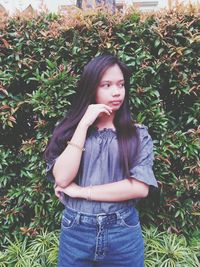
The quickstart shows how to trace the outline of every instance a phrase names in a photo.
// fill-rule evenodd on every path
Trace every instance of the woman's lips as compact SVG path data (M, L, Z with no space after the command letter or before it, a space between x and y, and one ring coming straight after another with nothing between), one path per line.
M120 105L121 103L121 101L111 101L109 102L113 105Z

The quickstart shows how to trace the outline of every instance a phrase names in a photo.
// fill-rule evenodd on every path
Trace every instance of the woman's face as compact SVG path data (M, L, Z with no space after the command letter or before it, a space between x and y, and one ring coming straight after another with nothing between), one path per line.
M121 106L124 100L125 96L124 78L123 74L121 70L117 64L116 64L111 67L107 69L102 78L98 86L96 94L96 103L99 104L105 104L111 107L113 111L117 111Z

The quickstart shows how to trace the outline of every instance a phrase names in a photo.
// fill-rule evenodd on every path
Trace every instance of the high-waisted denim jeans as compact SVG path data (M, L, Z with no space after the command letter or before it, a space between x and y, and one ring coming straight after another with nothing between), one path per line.
M142 236L138 213L134 207L129 208L125 208L113 213L90 214L77 212L69 208L65 208L62 219L58 261L58 267L136 267L144 267L144 244Z

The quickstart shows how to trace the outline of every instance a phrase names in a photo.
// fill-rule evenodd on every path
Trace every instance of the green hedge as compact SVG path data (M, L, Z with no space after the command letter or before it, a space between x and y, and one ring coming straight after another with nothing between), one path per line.
M199 15L194 12L184 13L177 10L153 15L145 16L133 10L125 15L112 15L101 12L86 14L80 12L71 16L62 17L54 14L44 15L30 19L11 18L1 25L0 36L0 137L1 141L0 150L0 192L1 196L0 207L0 243L5 244L5 237L28 235L34 235L44 227L51 231L59 228L62 206L55 197L52 186L45 180L45 164L41 157L48 140L56 123L65 113L69 109L71 97L84 66L93 56L106 52L116 53L130 68L132 72L131 82L130 101L133 118L139 122L147 125L154 141L155 147L155 164L154 169L160 188L160 205L155 205L154 196L150 196L144 201L139 204L142 223L148 225L153 223L162 229L187 235L198 226L200 212L198 208L198 195L199 187L197 162L198 158L198 130L197 126L199 121L198 82L199 50L200 46L198 32L200 25Z

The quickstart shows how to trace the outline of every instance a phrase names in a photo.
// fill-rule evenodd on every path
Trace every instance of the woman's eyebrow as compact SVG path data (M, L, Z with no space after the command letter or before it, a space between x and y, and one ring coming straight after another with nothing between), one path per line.
M102 80L101 83L106 82L112 82L112 80ZM118 80L117 82L124 82L124 79L120 79L122 80Z

